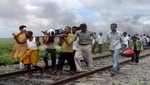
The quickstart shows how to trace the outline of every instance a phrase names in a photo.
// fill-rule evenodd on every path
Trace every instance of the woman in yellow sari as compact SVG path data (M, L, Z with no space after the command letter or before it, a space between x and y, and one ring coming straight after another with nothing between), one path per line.
M27 45L26 40L27 40L25 35L26 27L25 25L21 25L19 28L20 32L13 33L13 36L15 40L15 42L12 53L11 54L12 57L15 58L22 59L23 55L26 53L27 49ZM24 69L24 65L20 62L20 69Z

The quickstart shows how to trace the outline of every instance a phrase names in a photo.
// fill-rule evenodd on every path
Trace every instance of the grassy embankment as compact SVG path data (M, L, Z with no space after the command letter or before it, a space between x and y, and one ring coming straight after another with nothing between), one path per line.
M10 38L6 39L0 39L0 65L14 64L19 62L19 60L15 59L10 57L10 54L13 48L14 43L13 39L8 39Z

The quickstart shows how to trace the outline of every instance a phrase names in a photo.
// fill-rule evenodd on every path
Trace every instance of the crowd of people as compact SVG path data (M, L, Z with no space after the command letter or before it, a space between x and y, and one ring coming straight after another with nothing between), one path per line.
M43 56L43 60L45 65L44 69L49 69L48 60L48 55L50 52L51 56L51 64L53 72L55 69L55 80L57 80L61 79L61 75L63 67L65 60L67 60L70 66L70 74L72 74L79 73L84 71L82 66L81 59L83 58L89 71L93 70L94 65L92 55L96 46L98 49L97 53L102 53L103 48L105 48L107 44L108 45L113 61L112 74L117 74L120 70L119 61L119 57L125 50L129 48L133 50L135 54L131 58L131 64L137 64L139 63L139 59L140 51L143 50L143 46L149 46L150 44L150 38L144 34L140 36L136 34L132 36L128 35L127 32L122 32L117 30L117 24L113 22L110 26L110 32L106 34L106 37L103 37L103 33L99 32L97 36L95 32L89 31L87 26L85 23L81 23L79 27L75 26L71 27L69 26L65 26L63 34L56 35L55 32L49 33L46 31L42 33L47 36L42 37L43 44L46 46L44 50ZM20 69L24 69L27 68L28 72L28 77L31 78L32 76L31 70L31 66L41 71L41 74L43 74L43 68L39 66L38 65L39 51L38 46L42 45L41 44L39 37L34 37L32 31L27 31L26 28L27 28L24 24L19 27L20 32L13 33L13 36L16 42L15 43L11 56L20 60ZM57 58L56 53L55 41L55 37L59 37L59 41L58 44L60 47L60 51L58 57L58 63L56 63Z

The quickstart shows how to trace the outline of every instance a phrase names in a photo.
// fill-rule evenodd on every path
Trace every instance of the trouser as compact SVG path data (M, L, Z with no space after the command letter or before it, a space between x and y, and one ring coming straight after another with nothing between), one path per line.
M82 56L83 57L85 64L86 62L87 67L88 65L88 60L86 55L88 55L84 52L83 51ZM73 50L73 56L75 56L75 54L76 50Z
M102 51L102 44L98 44L98 53L101 53Z
M46 67L47 65L48 67L48 54L51 53L51 57L52 63L51 62L52 67L55 67L56 65L56 49L50 49L46 48L44 51L44 54L43 59Z
M121 53L122 53L126 50L127 46L126 44L122 44L121 47Z
M112 71L115 72L119 72L120 68L119 63L119 57L120 49L116 49L114 50L110 50L111 55L113 59L113 64Z
M95 48L97 44L95 43L93 44L92 45L92 52L94 53Z
M137 63L139 62L139 59L140 51L135 51L134 49L134 53L135 53L133 57L131 57L131 61Z
M78 45L78 49L76 50L75 57L75 61L77 72L78 72L82 71L81 62L82 61L80 61L82 57L82 53L85 52L86 54L87 59L88 61L88 65L89 67L93 67L93 59L91 55L91 51L92 49L91 45Z
M75 72L76 70L76 68L74 60L73 52L71 53L66 53L62 52L60 53L59 54L59 59L57 68L58 70L62 70L63 68L63 67L65 60L67 60L70 66L70 70Z

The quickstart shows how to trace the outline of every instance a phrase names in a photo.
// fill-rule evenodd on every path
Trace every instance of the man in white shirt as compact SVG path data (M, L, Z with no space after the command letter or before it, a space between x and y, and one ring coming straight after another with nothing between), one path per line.
M129 36L127 36L127 32L124 32L123 35L123 41L122 48L122 52L124 52L125 48L128 48L130 38L129 40Z
M101 53L102 52L102 48L103 40L102 33L100 31L99 35L96 40L98 45L98 53Z
M105 40L104 39L104 43L102 47L105 47L106 43L107 42L108 42L111 55L113 59L112 76L113 75L119 72L120 71L119 60L119 55L121 47L121 46L123 39L123 33L122 32L117 30L117 24L116 23L112 23L110 26L111 30L112 31L108 33Z
M148 36L147 38L146 34L143 34L143 38L142 36L143 40L142 38L143 42L143 46L147 46L149 41Z

